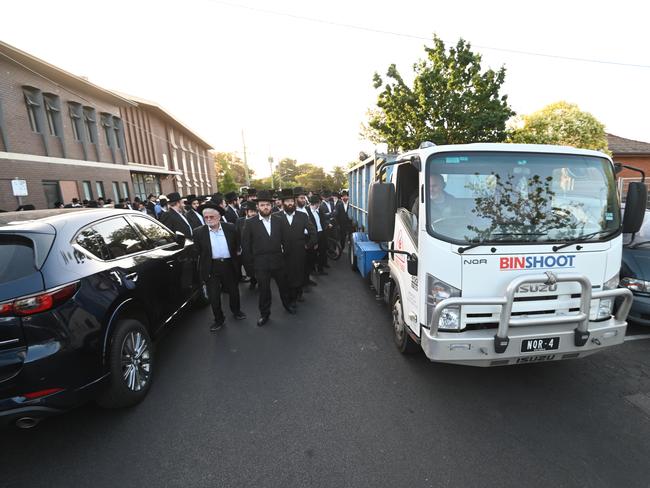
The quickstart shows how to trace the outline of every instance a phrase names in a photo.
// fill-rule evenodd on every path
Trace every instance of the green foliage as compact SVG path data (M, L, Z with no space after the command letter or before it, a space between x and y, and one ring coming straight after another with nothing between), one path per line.
M507 102L507 96L498 94L505 78L505 68L501 67L498 71L481 69L481 55L472 52L470 44L461 39L447 51L442 40L434 35L432 48L425 46L426 58L413 65L415 75L413 86L408 86L393 63L389 67L385 76L390 80L385 82L379 74L375 73L373 79L375 89L382 89L378 96L377 107L368 111L368 123L362 126L362 136L375 143L387 142L390 150L416 148L423 141L428 140L438 144L452 144L476 142L502 142L506 136L506 121L514 114Z
M309 190L318 192L324 189L337 190L346 186L347 176L345 169L340 166L335 166L330 174L326 173L322 167L308 163L298 164L297 160L288 158L284 158L280 162L273 175L265 178L256 179L251 181L252 186L259 189L272 187L272 180L275 188L292 188L297 186L301 186Z
M536 112L521 118L522 126L512 130L509 138L510 142L525 143L566 145L581 148L598 150L608 152L608 145L604 125L588 112L581 111L577 105L568 103L563 100L549 105Z
M238 191L241 186L246 186L246 182L244 162L239 157L232 153L220 152L216 152L214 155L215 170L218 188L220 192L225 193L231 191ZM253 169L248 169L251 180L254 173Z

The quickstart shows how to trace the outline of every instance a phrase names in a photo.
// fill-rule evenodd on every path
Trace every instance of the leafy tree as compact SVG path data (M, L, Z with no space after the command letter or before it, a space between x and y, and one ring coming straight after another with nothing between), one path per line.
M241 187L246 185L245 169L243 161L233 153L221 152L216 152L214 155L215 170L219 191L224 193L230 191L236 191ZM252 180L254 171L249 168L249 174Z
M512 130L509 140L516 143L528 143L566 145L575 147L605 151L609 150L604 125L588 112L581 111L577 105L568 103L563 100L549 105L534 113L523 116L520 120L522 126Z
M442 40L433 35L433 47L425 47L426 57L413 65L415 76L412 86L407 85L394 64L389 65L386 75L388 81L384 81L378 73L373 74L374 88L383 90L378 95L377 107L369 110L367 124L362 126L362 135L374 143L386 142L391 150L418 147L422 141L428 140L438 144L451 144L475 142L499 142L506 138L506 121L514 114L507 102L507 96L499 93L505 78L505 68L501 67L497 72L491 69L482 71L480 55L471 51L471 45L462 39L447 51Z
M313 191L320 191L326 184L326 175L322 167L321 167L306 163L308 164L302 164L298 166L300 173L296 177L296 181L298 185Z
M347 174L345 170L342 166L335 166L331 174L332 180L330 188L338 190L338 189L343 188L347 186Z

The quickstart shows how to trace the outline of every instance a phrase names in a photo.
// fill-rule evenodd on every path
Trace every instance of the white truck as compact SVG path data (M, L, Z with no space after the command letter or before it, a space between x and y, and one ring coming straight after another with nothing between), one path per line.
M368 275L379 299L384 299L392 309L395 342L402 353L422 350L431 361L478 366L499 366L583 357L623 343L633 294L628 289L618 288L622 249L622 232L636 232L641 227L648 194L643 184L630 184L624 220L616 183L616 167L605 153L558 146L502 144L478 144L435 146L430 143L396 157L362 164L350 171L350 193L353 210L360 214L369 234L354 233L351 245L352 265ZM385 259L367 260L383 252Z

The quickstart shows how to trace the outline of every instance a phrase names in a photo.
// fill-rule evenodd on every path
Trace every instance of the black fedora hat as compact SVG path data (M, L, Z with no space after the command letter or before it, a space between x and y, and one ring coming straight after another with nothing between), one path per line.
M290 188L283 188L280 193L278 197L282 200L289 199L294 199L296 195L295 194L294 190Z
M293 193L294 197L300 196L302 195L306 195L307 193L304 188L299 186L300 187L296 187L293 189Z
M221 216L225 216L225 209L224 209L220 206L209 201L199 207L199 210L202 215L205 209L213 209L218 211Z
M177 202L181 200L182 199L181 195L177 192L170 192L172 193L168 193L167 198L168 202L171 203Z
M269 190L260 190L257 194L257 201L260 202L265 201L269 202L273 202L274 198L272 194Z
M321 199L317 194L315 194L310 197L309 198L309 203L312 204L316 204L320 203Z

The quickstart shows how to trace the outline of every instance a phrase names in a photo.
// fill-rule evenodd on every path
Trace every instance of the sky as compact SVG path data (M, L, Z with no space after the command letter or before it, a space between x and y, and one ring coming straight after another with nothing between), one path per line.
M1 40L106 88L156 101L220 151L243 151L242 132L246 143L248 163L258 177L269 175L269 155L276 162L285 157L323 166L327 170L356 159L360 150L373 151L373 146L358 135L368 109L375 106L378 92L372 86L373 72L383 74L392 62L408 80L414 63L425 55L423 47L435 32L449 45L463 37L483 56L483 68L507 68L506 80L502 88L515 112L524 115L561 99L577 104L604 123L607 131L623 137L650 142L650 41L646 32L650 5L629 1L473 1L376 1L330 0L326 2L287 0L186 0L182 1L114 0L107 2L53 0L3 1ZM561 57L592 59L600 63L569 60ZM525 55L511 50L545 54L550 56Z

